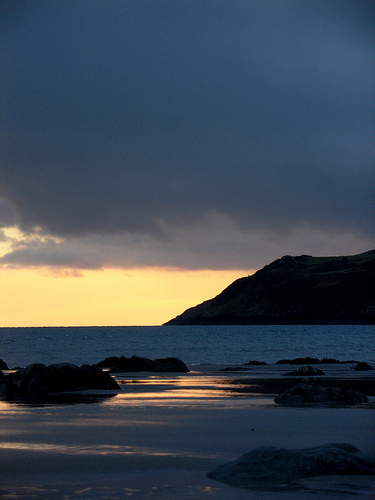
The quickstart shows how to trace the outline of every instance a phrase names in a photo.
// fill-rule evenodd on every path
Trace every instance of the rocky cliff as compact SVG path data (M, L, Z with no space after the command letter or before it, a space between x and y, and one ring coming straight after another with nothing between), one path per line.
M174 325L195 324L311 324L375 324L375 250L358 255L334 257L286 256L271 263L251 276L238 279L217 296L189 309L166 324Z

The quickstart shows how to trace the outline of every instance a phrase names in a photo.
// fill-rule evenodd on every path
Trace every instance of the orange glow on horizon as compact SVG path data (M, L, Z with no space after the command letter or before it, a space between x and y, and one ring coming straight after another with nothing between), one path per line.
M110 326L159 325L182 313L183 311L215 296L236 279L254 273L248 270L201 270L197 271L173 270L161 268L148 268L144 269L107 269L99 271L62 272L52 272L45 269L0 269L0 327L43 326Z

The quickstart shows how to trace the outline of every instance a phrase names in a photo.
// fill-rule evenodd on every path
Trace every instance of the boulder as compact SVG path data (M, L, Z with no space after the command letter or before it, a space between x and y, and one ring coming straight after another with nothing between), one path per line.
M155 359L154 361L156 369L156 371L165 372L189 372L189 370L183 361L182 362L179 358L169 357L170 358L165 358Z
M355 366L354 370L357 371L362 371L373 370L373 369L368 363L364 362L360 362Z
M313 404L314 405L339 404L360 404L368 401L368 397L365 395L353 390L347 390L334 386L326 387L315 385L299 384L294 386L278 396L274 398L275 403L282 405L296 406Z
M0 360L0 370L7 370L8 368L7 364L1 359Z
M296 481L307 478L325 475L350 475L357 474L370 475L375 473L374 461L365 456L355 447L347 443L338 444L334 443L312 448L298 449L286 449L269 446L255 449L245 454L236 460L219 466L207 475L210 478L234 486L256 490L275 491L302 488Z
M6 382L7 380L7 376L5 376L0 370L0 398L2 398L6 397L7 390L7 386Z
M177 358L162 358L154 360L155 361L146 358L135 356L128 358L122 357L109 357L94 366L109 368L113 373L130 372L189 372L189 370L181 360Z
M4 391L7 399L16 399L26 397L44 397L52 394L64 392L79 391L90 389L111 390L120 390L116 381L111 377L109 373L103 371L98 368L87 365L79 366L72 364L62 363L46 366L43 364L33 364L16 372L9 374L6 378L5 382L6 390Z
M297 370L288 373L285 375L292 376L320 376L325 375L325 373L317 368L313 368L312 366L304 366L306 367L302 367Z

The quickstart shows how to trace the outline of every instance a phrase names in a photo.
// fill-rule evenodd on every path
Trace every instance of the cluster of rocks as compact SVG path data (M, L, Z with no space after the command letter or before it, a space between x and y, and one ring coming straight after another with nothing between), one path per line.
M95 365L88 365L78 366L74 364L66 363L47 365L39 363L32 364L24 368L18 368L8 374L4 374L1 370L9 370L8 365L0 359L0 398L8 401L27 399L40 400L52 395L90 390L111 391L121 391L119 385L109 372L190 372L185 364L177 358L166 358L151 360L135 356L128 358L122 357L107 358ZM109 370L101 370L105 367Z
M16 368L14 372L4 375L1 370L8 370L8 365L0 359L0 398L9 400L25 398L42 397L51 394L63 393L93 389L108 390L120 390L119 386L110 373L142 372L164 372L185 373L190 372L185 363L178 358L171 357L152 360L144 357L134 356L128 358L112 356L105 359L94 365L84 365L80 367L67 363L56 364L47 366L40 364L32 364L25 368ZM298 384L275 398L275 403L286 405L325 404L360 404L368 401L368 397L354 390L345 390L338 387L325 387L316 385ZM320 376L324 375L323 370L307 365L285 375L307 377ZM226 368L222 371L242 371L250 369L247 365L263 365L263 362L250 361L245 366ZM366 362L356 364L355 370L373 370ZM294 360L286 360L292 364L308 360L314 360L314 358L298 358ZM285 359L277 363L284 363ZM323 358L322 362L329 359Z
M351 360L345 361L340 361L336 359L332 358L323 358L320 360L319 358L309 357L302 357L304 358L299 357L301 358L287 359L283 359L276 362L276 364L287 364L294 365L309 364L307 365L316 364L333 364L338 363L336 364L343 363L359 363L356 361Z
M375 469L373 460L365 456L355 447L349 444L343 443L338 444L334 443L312 448L298 449L286 449L268 446L255 449L245 454L236 460L219 466L206 475L210 478L230 485L254 490L273 491L300 489L302 485L297 482L307 478L328 475L370 475L375 473Z
M93 389L108 390L120 390L119 386L115 380L109 374L94 366L84 365L80 367L76 365L67 363L47 365L36 363L38 364L32 364L7 375L1 373L0 380L0 396L8 400L25 398L38 397L42 398L52 394Z
M109 370L114 373L133 372L177 372L186 373L190 371L182 360L173 357L163 358L153 360L146 358L135 356L126 359L124 356L119 357L113 356L114 357L109 357L102 361L96 364L97 367L110 369Z
M320 405L341 404L348 405L359 404L368 402L368 396L354 390L347 390L334 386L324 387L319 385L297 384L281 394L275 397L275 404L292 406L311 405Z
M349 364L349 363L353 365L354 370L358 371L373 370L373 369L368 363L364 362L360 362L353 360L340 361L336 359L332 358L322 358L322 359L311 357L298 357L300 358L288 359L282 359L275 362L275 365L307 365L307 368L300 368L300 370L304 370L309 369L310 373L301 373L302 376L322 375L323 372L319 373L319 370L315 368L313 369L310 365L323 364ZM254 360L250 360L247 362L245 362L243 366L258 366L267 365L267 363L263 361ZM299 375L299 373L289 373L286 375ZM237 371L241 370L241 367L238 367Z
M298 369L288 373L285 375L292 376L300 376L304 377L309 376L307 377L314 376L322 376L326 374L321 370L317 368L313 368L312 366L305 366Z

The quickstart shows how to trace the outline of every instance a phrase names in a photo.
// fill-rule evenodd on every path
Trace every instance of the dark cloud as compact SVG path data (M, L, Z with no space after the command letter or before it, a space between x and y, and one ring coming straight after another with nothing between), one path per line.
M206 252L223 265L219 247L210 245L217 237L205 237L205 221L212 213L231 221L237 232L229 231L225 237L236 238L244 256L248 254L245 243L260 238L253 250L261 255L267 234L281 235L309 227L327 235L350 234L358 241L375 242L374 206L375 58L375 9L372 1L203 1L136 1L19 1L1 2L2 36L1 124L0 219L4 227L12 222L28 232L37 228L47 234L73 239L106 236L108 242L120 235L129 250L154 243L158 262L182 265L176 255L190 255L199 268ZM200 251L193 252L180 232L186 235L201 231ZM7 257L8 261L25 259L26 246ZM183 251L171 243L178 235L186 243ZM99 257L86 266L99 267L106 259ZM224 234L220 235L221 248L226 247ZM153 264L152 251L143 253ZM330 246L322 240L320 251ZM49 259L39 252L41 262ZM82 262L71 255L70 262Z

